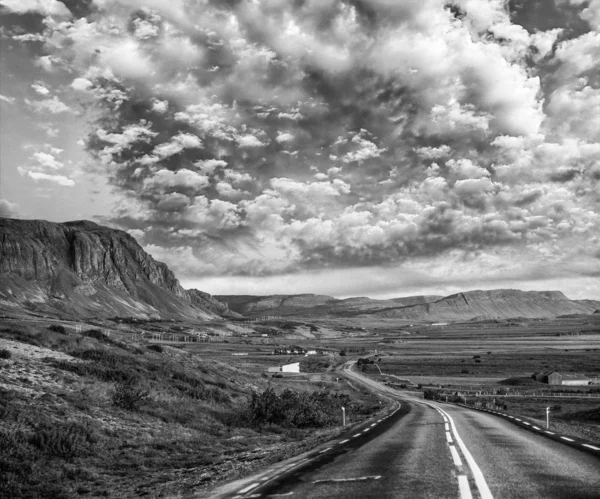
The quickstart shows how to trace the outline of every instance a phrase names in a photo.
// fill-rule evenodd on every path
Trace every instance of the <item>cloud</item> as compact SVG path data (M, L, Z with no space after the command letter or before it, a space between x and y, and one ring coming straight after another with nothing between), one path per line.
M50 90L42 83L35 83L37 84L32 84L31 86L36 93L40 95L45 96L49 94Z
M57 0L2 0L2 6L10 11L17 14L36 13L44 15L63 17L71 17L71 13L67 7L61 2Z
M14 104L16 98L3 95L0 94L0 101L4 102L8 104Z
M443 277L444 261L460 262L459 254L484 268L484 263L497 264L496 253L511 258L526 251L531 264L564 262L565 255L590 263L600 227L597 195L600 153L597 141L600 83L597 77L598 33L592 29L598 2L563 0L561 5L572 13L568 20L525 19L527 12L501 0L412 1L310 2L212 2L140 0L95 0L92 7L62 18L42 10L40 2L27 2L45 16L40 33L30 33L32 40L44 35L34 63L51 73L53 99L46 95L25 102L33 111L53 114L83 107L90 122L84 145L122 201L111 222L132 231L144 229L143 242L188 275L309 274L320 269L372 268L382 277L386 267L424 269L432 261ZM59 175L63 157L43 148L22 174ZM13 43L28 43L25 29L13 32Z
M0 198L0 217L13 218L18 218L19 208L17 204L10 202L6 199Z
M26 105L38 113L45 113L58 114L68 112L73 112L71 108L66 104L60 100L56 95L52 98L39 101L32 101L26 98L25 101Z
M63 162L57 159L57 156L61 154L63 150L46 144L45 151L35 151L30 158L31 162L25 166L19 166L17 169L20 175L29 177L35 181L42 180L49 181L64 186L72 187L76 183L70 178L58 172L65 167Z

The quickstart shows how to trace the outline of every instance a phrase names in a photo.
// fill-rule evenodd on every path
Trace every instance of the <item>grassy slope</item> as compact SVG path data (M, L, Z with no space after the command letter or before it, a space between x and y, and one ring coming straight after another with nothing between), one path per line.
M264 390L272 380L176 348L164 347L161 353L141 344L116 342L100 335L53 332L41 324L22 324L7 327L0 324L0 350L10 351L10 358L0 360L0 497L129 497L192 493L224 479L242 475L266 463L301 451L339 430L332 428L319 430L254 427L243 417L252 390ZM126 397L115 398L117 391Z

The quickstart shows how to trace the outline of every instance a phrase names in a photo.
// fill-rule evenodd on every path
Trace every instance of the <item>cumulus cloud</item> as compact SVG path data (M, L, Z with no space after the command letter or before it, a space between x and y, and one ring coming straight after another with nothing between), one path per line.
M144 242L181 272L237 275L306 272L316 269L415 264L422 259L440 262L457 254L477 253L482 263L494 252L529 251L532 259L558 263L571 245L588 264L600 229L597 190L600 177L598 135L599 100L597 2L560 0L557 5L574 10L577 22L547 28L520 22L524 15L501 0L337 2L230 2L94 0L94 10L59 16L57 2L29 0L9 10L45 14L42 33L44 44L36 63L48 71L69 73L64 87L53 85L51 98L33 81L38 98L24 101L35 113L67 113L76 98L92 108L87 115L94 119L84 145L117 191L135 205L117 209L113 222L134 231L144 227ZM47 149L34 154L22 174L38 180L60 177L61 157Z
M6 199L0 198L0 217L13 218L17 218L18 216L19 209L17 204L10 202Z

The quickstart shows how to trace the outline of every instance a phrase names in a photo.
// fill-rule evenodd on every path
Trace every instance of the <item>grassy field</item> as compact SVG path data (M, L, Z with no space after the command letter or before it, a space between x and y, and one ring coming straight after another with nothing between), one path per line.
M64 498L81 497L154 497L167 494L189 495L223 480L243 475L259 467L310 448L341 431L337 413L310 401L316 419L305 421L287 419L293 407L283 408L277 423L263 423L251 406L254 395L273 389L283 403L295 393L324 393L325 403L331 395L345 401L351 422L360 421L381 408L376 398L344 382L337 383L329 371L336 360L303 358L304 368L314 367L315 373L296 378L275 378L264 373L264 367L271 359L261 346L256 359L240 361L226 350L227 344L211 345L205 350L189 351L184 344L176 347L133 340L136 326L125 335L107 336L90 325L77 334L73 328L61 328L55 323L16 321L3 321L0 325L0 497Z

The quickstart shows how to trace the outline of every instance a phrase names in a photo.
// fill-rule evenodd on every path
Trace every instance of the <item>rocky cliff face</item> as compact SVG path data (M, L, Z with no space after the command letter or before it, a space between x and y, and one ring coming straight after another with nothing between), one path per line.
M86 316L185 317L203 319L215 318L216 314L199 299L195 300L180 284L170 269L164 264L156 261L141 248L134 238L125 232L104 227L89 221L77 221L60 224L36 220L0 219L0 304L6 307L22 306L46 313L59 312L63 315Z
M378 316L410 320L453 321L479 319L506 319L519 317L534 318L549 318L561 315L576 314L591 314L597 308L600 303L592 300L578 301L570 300L562 293L558 291L548 291L542 292L499 289L487 291L471 291L451 295L431 303L385 309L372 313Z

